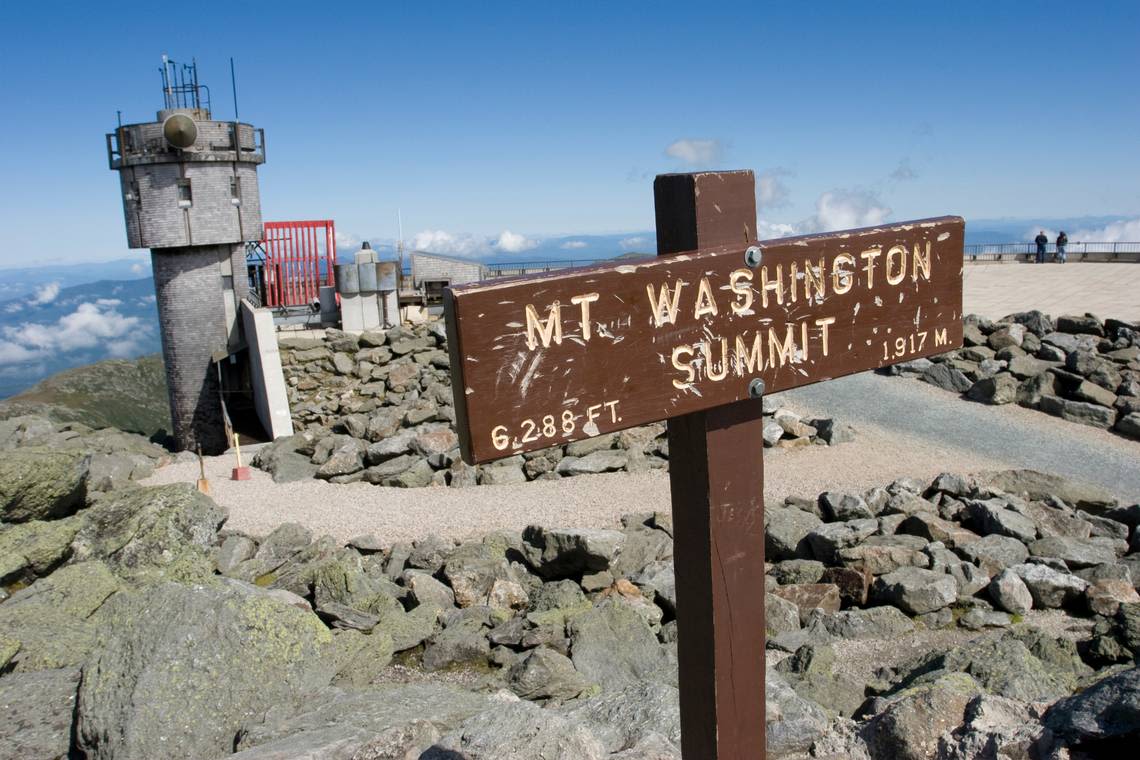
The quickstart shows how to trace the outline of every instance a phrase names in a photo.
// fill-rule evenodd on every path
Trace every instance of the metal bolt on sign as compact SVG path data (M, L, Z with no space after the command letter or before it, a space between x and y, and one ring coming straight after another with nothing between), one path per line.
M763 378L755 378L750 381L748 388L750 397L756 399L761 398L765 391L765 384Z
M755 268L760 265L762 258L762 249L758 246L749 246L745 252L745 259L746 265L750 268Z

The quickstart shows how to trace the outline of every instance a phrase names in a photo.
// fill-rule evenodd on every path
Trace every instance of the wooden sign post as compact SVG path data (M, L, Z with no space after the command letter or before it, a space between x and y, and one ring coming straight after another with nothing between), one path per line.
M472 465L660 420L668 420L675 563L683 756L695 760L740 760L763 757L765 748L763 445L761 395L960 347L964 221L947 217L757 243L754 176L750 171L660 175L654 183L659 257L461 286L444 292L458 433L464 460Z

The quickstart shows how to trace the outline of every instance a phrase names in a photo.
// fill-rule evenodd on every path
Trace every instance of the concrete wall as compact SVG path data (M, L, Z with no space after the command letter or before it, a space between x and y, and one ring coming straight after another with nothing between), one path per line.
M287 391L283 374L276 332L271 310L265 309L256 309L247 301L241 301L243 326L247 342L256 413L263 427L271 439L289 436L294 433Z
M179 449L194 450L199 444L206 453L219 453L227 448L217 377L211 358L215 352L232 350L231 342L239 335L236 324L235 284L245 293L244 257L240 246L219 246L152 250L152 261L163 351L175 438ZM242 268L239 278L231 276L236 261Z

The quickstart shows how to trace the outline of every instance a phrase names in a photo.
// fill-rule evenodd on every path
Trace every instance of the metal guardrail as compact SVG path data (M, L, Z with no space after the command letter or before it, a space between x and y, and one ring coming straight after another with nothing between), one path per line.
M1089 242L1071 242L1066 249L1067 261L1127 261L1140 262L1140 242ZM964 257L966 261L1033 261L1036 255L1036 244L1032 242L968 244L964 246ZM491 263L486 266L492 278L533 274L602 263L613 263L615 259L588 259L582 260L514 262ZM1056 246L1051 243L1046 246L1046 257L1052 261L1056 254Z
M514 262L491 263L487 265L491 278L525 275L541 273L576 267L586 266L613 260L607 259L584 259L582 260L548 261Z
M1091 242L1070 242L1066 249L1066 255L1069 260L1080 261L1084 260L1107 261L1140 261L1140 242ZM1015 243L994 243L964 245L964 255L967 261L1012 261L1033 260L1036 256L1037 246L1032 242L1019 242ZM1046 245L1046 257L1051 260L1056 254L1056 245L1051 243Z
M1090 242L1071 242L1067 248L1067 259L1071 261L1121 261L1140 262L1140 242ZM616 259L583 259L579 260L506 262L494 262L486 265L489 278L497 278L535 274L604 263L614 263ZM976 261L1012 262L1021 261L1034 261L1036 254L1036 244L1031 242L972 244L964 245L964 258L967 262ZM1056 246L1051 243L1046 246L1046 256L1050 261L1055 258ZM411 274L410 266L404 268L404 277L409 278Z

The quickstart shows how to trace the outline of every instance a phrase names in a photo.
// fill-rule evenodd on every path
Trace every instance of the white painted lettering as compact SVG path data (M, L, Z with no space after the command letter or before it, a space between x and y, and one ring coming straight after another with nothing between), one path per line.
M525 306L527 337L526 342L529 349L534 350L540 341L544 348L548 348L552 341L559 345L562 341L562 332L560 311L561 307L560 302L556 301L550 305L550 314L544 325L532 303Z
M691 359L684 362L680 362L680 356L684 354L690 357L694 354L692 350L689 346L682 345L674 348L672 352L672 364L675 369L686 373L687 379L683 382L673 379L672 382L674 386L679 389L683 389L687 388L695 381L696 377L694 369L691 363Z
M681 290L685 283L679 279L675 284L675 288L672 292L667 284L662 285L660 293L655 292L652 284L647 284L646 288L656 327L660 327L665 324L675 324L679 306L679 298Z
M698 290L694 312L694 318L699 320L703 315L717 316L718 310L709 281L707 277L702 277L699 282L698 286Z
M854 284L853 272L856 261L852 255L845 253L837 254L832 263L832 271L831 275L833 292L840 295L844 294L850 291Z
M590 310L589 307L590 303L596 302L600 296L598 293L589 293L587 294L577 295L571 298L571 303L577 305L581 305L581 326L584 341L589 341L591 336Z
M887 281L890 285L898 285L906 276L906 250L905 246L899 245L891 247L887 252L885 262L885 273ZM892 270L894 269L892 262L897 261L897 272Z
M741 268L733 271L730 275L730 288L739 299L731 303L731 309L734 314L750 313L753 300L753 291L750 284L753 278L753 272L748 269Z
M865 260L864 271L867 276L867 289L873 289L874 285L874 273L875 261L882 253L882 247L875 247L863 251L859 256Z

